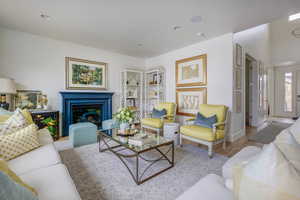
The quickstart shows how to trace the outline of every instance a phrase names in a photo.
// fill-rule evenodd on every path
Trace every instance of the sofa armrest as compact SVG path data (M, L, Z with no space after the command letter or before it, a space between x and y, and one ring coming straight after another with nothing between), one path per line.
M213 124L213 128L212 126L213 130L213 133L216 133L216 130L218 126L224 125L227 123L223 122L221 122Z
M38 130L38 135L39 141L42 146L52 143L53 143L53 139L48 129L47 128L43 128L43 129Z

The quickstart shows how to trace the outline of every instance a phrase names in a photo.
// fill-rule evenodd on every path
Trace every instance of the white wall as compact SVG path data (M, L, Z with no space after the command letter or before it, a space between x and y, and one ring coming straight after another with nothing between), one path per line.
M245 52L249 54L257 60L259 60L263 62L266 67L270 66L271 60L271 52L270 47L271 49L271 44L270 25L268 24L264 24L259 26L240 32L234 34L234 42L235 42L241 45L245 50Z
M146 64L147 68L151 68L157 66L164 66L166 70L166 101L176 102L175 71L175 64L176 60L178 60L194 56L203 54L207 54L207 76L208 74L207 83L207 99L209 104L223 104L229 106L232 111L232 87L233 73L232 69L233 67L233 34L231 33L209 40L205 41L192 45L155 57L146 60ZM184 117L179 117L179 121L183 121ZM237 131L232 129L231 131Z
M108 63L108 83L109 91L115 92L113 109L119 106L120 82L120 70L127 67L144 68L145 64L144 59L140 59L89 47L67 42L55 40L22 32L14 31L6 29L0 28L0 74L7 77L15 79L18 85L18 89L28 89L39 90L48 95L49 101L49 105L54 109L60 109L61 99L59 91L65 91L65 58L66 56Z

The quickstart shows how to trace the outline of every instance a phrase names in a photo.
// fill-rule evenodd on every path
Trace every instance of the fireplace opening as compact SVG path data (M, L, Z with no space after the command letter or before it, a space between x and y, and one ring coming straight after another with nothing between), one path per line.
M99 128L101 127L101 105L73 105L72 108L72 123L86 122L90 122L94 124Z

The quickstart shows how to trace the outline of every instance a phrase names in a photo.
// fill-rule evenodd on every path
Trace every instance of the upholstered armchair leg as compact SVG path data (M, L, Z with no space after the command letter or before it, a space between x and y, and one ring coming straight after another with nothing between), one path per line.
M213 156L213 145L211 142L208 146L208 152L209 158L212 158Z
M180 147L183 147L182 140L182 136L183 135L179 134L179 139Z

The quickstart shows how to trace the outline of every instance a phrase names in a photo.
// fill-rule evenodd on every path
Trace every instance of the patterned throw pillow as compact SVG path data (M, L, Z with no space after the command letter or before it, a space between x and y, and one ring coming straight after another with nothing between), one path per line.
M23 182L21 178L16 175L8 166L6 162L0 159L0 172L1 172L6 175L16 183L23 187L27 188L30 191L36 195L37 195L37 194L36 190L24 182ZM3 185L4 181L1 179L0 183L1 182Z
M40 145L37 132L38 127L34 124L29 125L29 126L22 129L14 133L0 136L0 157L4 158L7 161L19 156L34 149L39 147Z
M10 134L14 132L27 126L28 124L27 120L26 119L22 113L22 111L18 108L10 118L4 122L4 124L1 129L0 135Z

